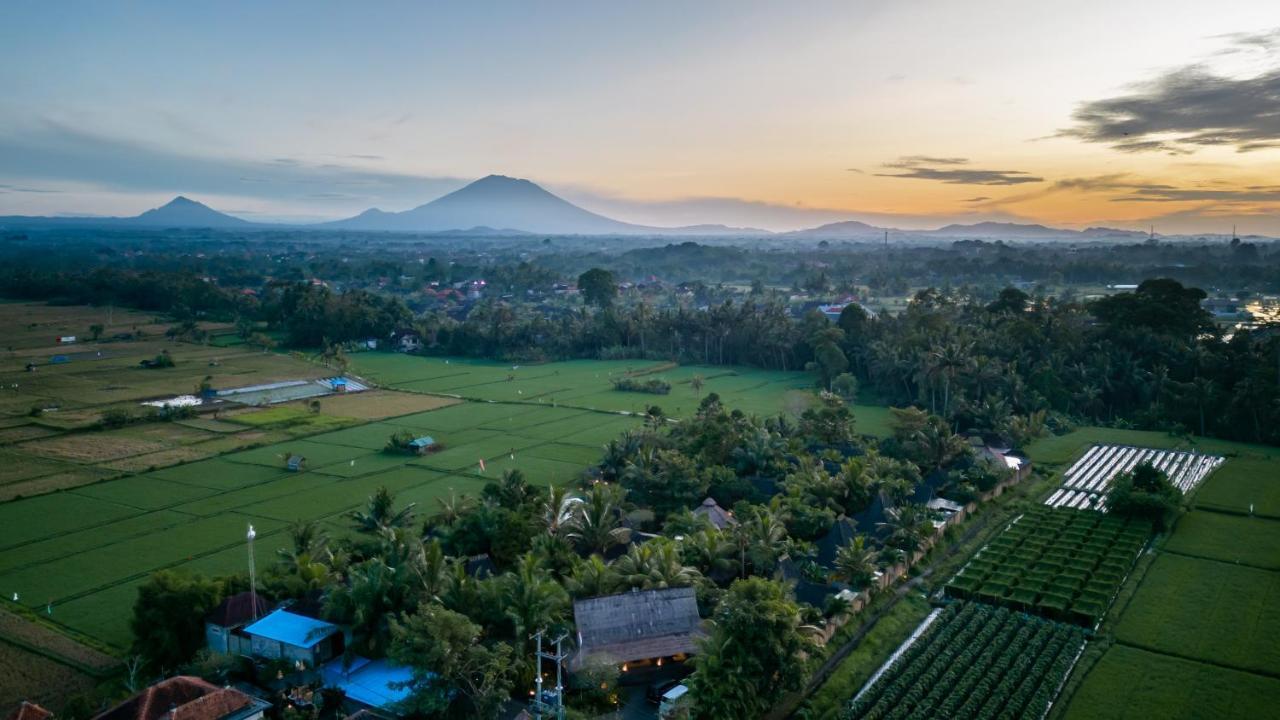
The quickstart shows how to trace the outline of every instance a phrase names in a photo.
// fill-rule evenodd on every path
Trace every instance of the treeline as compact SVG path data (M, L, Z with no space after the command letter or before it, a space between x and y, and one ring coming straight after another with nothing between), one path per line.
M180 322L199 320L236 323L240 327L264 320L271 329L282 331L287 346L309 348L369 338L385 339L398 328L411 326L413 314L400 299L357 289L337 294L326 286L303 282L280 281L269 283L260 294L245 293L186 272L135 271L104 267L85 272L40 271L19 267L0 272L0 295L16 299L46 301L64 304L115 305L165 314Z
M872 317L854 304L833 324L815 311L796 321L777 300L726 302L701 310L686 308L656 309L644 304L573 310L551 318L533 308L483 302L463 321L431 315L419 320L432 352L526 360L595 357L639 357L705 364L742 364L777 370L812 369L827 387L844 373L856 378L859 386L883 403L920 406L947 418L956 427L1012 437L1025 433L1026 424L1045 423L1061 427L1077 422L1191 433L1280 445L1280 335L1270 330L1224 332L1199 305L1206 294L1166 278L1143 282L1137 290L1085 303L1033 296L1009 287L992 303L932 289L917 292L905 313Z

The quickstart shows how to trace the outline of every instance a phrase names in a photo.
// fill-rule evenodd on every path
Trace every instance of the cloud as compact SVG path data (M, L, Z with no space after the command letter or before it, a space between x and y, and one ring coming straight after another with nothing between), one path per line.
M1073 114L1074 126L1061 131L1058 135L1106 145L1125 153L1165 152L1172 154L1187 154L1204 147L1233 147L1238 153L1280 148L1280 63L1273 57L1280 48L1280 29L1260 33L1239 33L1225 36L1232 44L1226 53L1263 51L1268 66L1247 77L1233 77L1213 70L1204 64L1194 64L1168 70L1154 78L1132 86L1129 93L1082 103Z
M884 167L904 171L893 173L875 173L880 177L887 177L930 180L953 184L1000 186L1042 182L1043 178L1031 175L1023 171L978 169L967 167L969 160L965 158L916 155L900 157L897 161L885 164Z
M63 191L56 189L26 187L4 184L0 184L0 193L19 193L42 194L57 194Z
M128 193L184 193L230 196L251 196L267 202L312 203L318 214L338 218L376 205L389 210L408 209L463 186L469 179L425 176L372 170L332 163L316 164L298 158L278 157L259 160L197 155L123 139L90 134L55 122L48 122L21 130L0 130L0 181L29 191L44 183L61 184L70 183Z
M976 203L981 203L987 201L989 201L993 198L986 196L978 196L962 200L962 202L971 204Z

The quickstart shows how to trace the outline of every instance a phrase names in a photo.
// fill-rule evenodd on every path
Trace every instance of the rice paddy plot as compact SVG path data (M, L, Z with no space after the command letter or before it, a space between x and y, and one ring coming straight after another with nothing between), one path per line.
M18 450L0 449L0 486L35 478L74 468L74 464L62 461L34 456Z
M149 474L153 476L188 484L225 490L240 488L268 481L283 476L287 473L282 460L278 467L253 465L231 462L223 458L214 458L193 463L161 469Z
M298 456L305 458L304 469L320 468L330 464L348 461L368 453L362 449L304 440L286 442L229 455L224 458L232 462L284 468L289 457Z
M1280 601L1280 573L1173 554L1165 553L1158 558L1147 573L1115 629L1116 637L1122 642L1165 653L1249 671L1280 674Z
M473 429L488 425L500 428L506 423L525 416L536 417L540 410L540 406L508 403L488 403L470 402L442 408L437 410L400 417L385 421L389 425L414 430L432 431Z
M421 456L410 461L410 464L440 470L460 470L478 465L481 460L487 461L502 458L536 444L541 444L539 440L494 432L490 436L462 444L454 444L445 436L443 450Z
M1150 533L1150 523L1128 521L1091 511L1052 509L1041 506L1020 517L983 548L945 588L952 597L976 599L1091 627L1102 618Z
M0 554L0 573L22 568L35 566L81 552L88 548L108 545L153 533L159 530L191 522L192 516L169 510L160 510L126 518L104 525L56 536L24 545L19 551Z
M184 484L146 475L138 475L94 484L73 490L74 494L101 500L105 500L143 510L152 510L164 508L207 497L215 493L214 489Z
M347 463L340 462L332 464L311 472L342 478L354 478L404 466L411 456L381 452L377 452L351 459Z
M411 503L415 505L415 511L418 516L425 518L434 515L439 509L438 500L445 500L452 495L456 497L467 496L474 499L481 497L484 486L492 480L443 474L426 483L406 490L397 495L397 507L406 507Z
M1197 510L1181 516L1174 532L1163 547L1166 551L1237 564L1248 565L1270 570L1280 570L1280 520L1234 515L1204 510Z
M486 463L486 468L482 473L477 466L469 471L476 476L492 479L500 478L507 470L520 470L530 484L542 486L551 485L563 485L580 476L583 470L583 465L538 457L522 452L518 452L513 456L501 456Z
M1233 458L1207 480L1194 497L1197 506L1240 513L1251 513L1280 520L1280 475L1277 471L1277 461L1273 458L1250 455Z
M198 520L106 546L94 546L79 553L37 566L24 568L0 574L0 592L7 596L18 592L23 603L33 608L42 608L50 600L57 601L119 583L123 579L128 579L226 547L243 542L244 528L243 518L229 514Z
M141 514L137 508L69 493L56 493L0 505L0 528L4 528L0 540L0 548L7 553L18 546L32 541L105 524L128 516Z
M524 449L522 455L576 464L580 467L585 467L596 463L600 460L602 452L601 448L559 443L549 443Z
M321 485L308 489L302 498L294 493L241 506L242 511L256 516L291 522L296 520L317 519L333 515L362 506L379 487L386 487L394 494L433 479L435 475L413 467L403 467L350 480L334 480L330 478Z
M128 649L132 643L132 633L130 629L130 620L138 589L145 579L139 578L108 587L70 600L56 603L48 617L55 622L94 638L122 651Z
M339 481L336 477L313 472L283 474L271 480L234 490L223 492L176 506L172 509L197 517L211 517L230 511L245 509L251 510L261 504L282 497L291 498L298 508L307 508L307 498L317 489Z
M1148 720L1155 717L1164 720L1220 720L1273 717L1280 704L1280 679L1230 669L1117 644L1110 647L1073 696L1064 716L1066 720Z

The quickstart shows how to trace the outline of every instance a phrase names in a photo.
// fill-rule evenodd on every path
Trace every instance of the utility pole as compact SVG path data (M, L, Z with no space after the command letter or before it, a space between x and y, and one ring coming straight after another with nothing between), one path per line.
M536 644L535 655L537 659L537 665L535 673L536 688L534 700L531 704L536 720L543 720L545 714L558 720L565 720L565 710L563 702L563 666L566 655L563 651L563 643L568 634L562 634L554 640L555 652L543 652L543 635L545 631L540 630L533 637ZM542 668L543 660L550 660L555 663L556 671L556 683L554 695L554 703L547 704L543 698L543 677Z

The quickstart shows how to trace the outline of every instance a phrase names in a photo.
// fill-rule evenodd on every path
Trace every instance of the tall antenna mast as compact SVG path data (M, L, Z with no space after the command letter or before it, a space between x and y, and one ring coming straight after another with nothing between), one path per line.
M251 606L251 612L253 620L258 620L258 610L256 594L256 574L254 548L254 541L256 537L256 531L250 523L246 535L248 554L248 563L250 584Z

